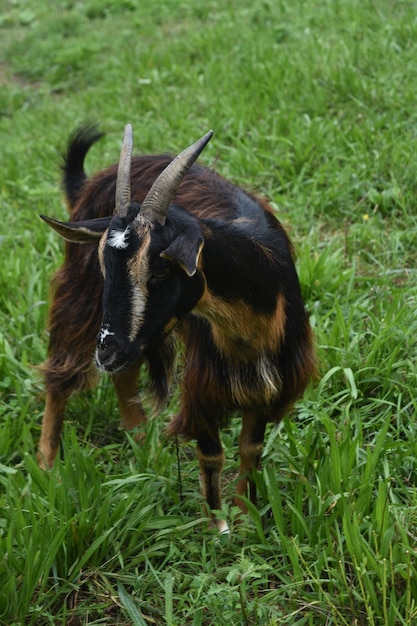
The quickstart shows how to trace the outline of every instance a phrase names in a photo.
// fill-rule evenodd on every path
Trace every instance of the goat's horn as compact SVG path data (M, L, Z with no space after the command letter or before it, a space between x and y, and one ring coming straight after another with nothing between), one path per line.
M161 225L165 225L166 216L172 199L185 175L191 166L198 157L214 133L210 130L209 132L183 151L176 157L172 161L161 173L152 185L141 206L141 215L149 218L153 221L158 221Z
M132 126L129 123L125 128L123 141L118 168L116 187L115 209L114 214L124 217L127 213L131 200L131 183L130 179L131 175L131 161L133 142Z

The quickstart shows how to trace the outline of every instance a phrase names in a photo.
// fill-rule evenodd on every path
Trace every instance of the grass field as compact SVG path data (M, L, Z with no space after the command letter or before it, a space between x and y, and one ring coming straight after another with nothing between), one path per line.
M1 626L92 625L246 626L253 625L414 626L417 622L417 423L416 419L417 295L417 8L415 0L206 0L83 0L56 0L53 8L34 0L2 0L0 16L0 620ZM35 457L43 408L42 381L35 367L45 359L47 343L46 325L49 277L62 260L62 242L40 222L39 213L65 218L58 163L69 133L83 121L98 121L107 136L88 156L88 171L95 171L117 160L125 122L133 123L136 152L177 152L212 127L215 134L201 160L237 183L268 196L295 242L300 279L315 332L320 362L320 376L279 429L269 430L258 481L259 506L238 526L236 509L226 504L223 511L233 530L227 537L208 530L198 489L198 471L192 443L179 445L180 488L175 444L164 437L164 426L176 409L176 400L148 426L142 446L120 429L114 392L104 379L94 392L74 398L68 408L61 457L49 475L38 470ZM225 501L229 503L236 474L238 418L223 432L226 455Z

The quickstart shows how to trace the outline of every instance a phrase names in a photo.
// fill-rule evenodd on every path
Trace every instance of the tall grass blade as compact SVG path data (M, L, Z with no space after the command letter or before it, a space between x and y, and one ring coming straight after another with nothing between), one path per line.
M140 611L130 596L125 588L122 583L118 582L117 587L120 601L125 609L127 614L132 621L132 626L147 626L147 623L143 617Z

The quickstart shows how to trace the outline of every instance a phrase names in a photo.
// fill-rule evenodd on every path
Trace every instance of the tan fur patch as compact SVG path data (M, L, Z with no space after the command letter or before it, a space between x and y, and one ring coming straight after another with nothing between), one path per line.
M273 403L280 396L282 389L282 382L280 369L269 356L276 354L284 337L286 320L284 296L278 295L274 312L270 315L257 314L250 306L241 300L231 303L216 297L206 288L202 298L193 312L201 315L210 321L213 338L219 351L231 363L229 385L230 393L237 405L249 407L257 405L261 397L267 405Z
M255 313L250 306L241 300L229 303L215 296L207 288L193 312L204 316L211 322L213 335L216 345L222 353L232 359L243 360L248 359L252 360L256 356L269 351L276 351L284 337L286 320L285 305L285 299L283 295L278 295L275 309L273 315L264 315Z
M175 328L178 323L178 318L174 317L170 319L164 327L163 331L164 335L167 335Z
M150 224L139 216L133 221L133 227L141 240L141 244L137 252L128 262L128 268L130 277L132 305L129 337L131 341L135 338L143 322L148 293L147 284L149 277L149 260L148 256L151 237Z

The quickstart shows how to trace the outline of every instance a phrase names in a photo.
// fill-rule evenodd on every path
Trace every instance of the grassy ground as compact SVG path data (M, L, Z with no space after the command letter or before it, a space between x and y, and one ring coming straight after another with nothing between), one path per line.
M417 9L414 0L295 0L208 1L58 0L53 7L31 0L3 0L0 17L0 189L2 222L0 241L0 619L2 626L33 625L282 625L408 625L417 624L417 438L416 405L417 279L416 275ZM141 447L119 428L114 394L104 380L96 391L71 401L62 444L62 457L49 476L40 472L34 459L43 406L42 384L35 367L45 359L48 280L62 258L62 242L39 221L38 213L64 217L59 180L59 154L73 128L85 120L97 120L108 134L87 158L90 172L117 160L124 123L133 123L137 152L179 151L211 127L216 132L202 160L233 180L268 196L291 233L298 252L299 272L315 332L321 364L320 377L279 430L269 431L261 470L257 478L260 504L238 528L234 508L223 507L233 533L219 538L205 527L193 445L180 445L181 487L180 491L175 445L163 437L164 424L175 409L175 398L165 414L150 423ZM238 419L223 433L227 457L225 499L230 501L237 464Z

